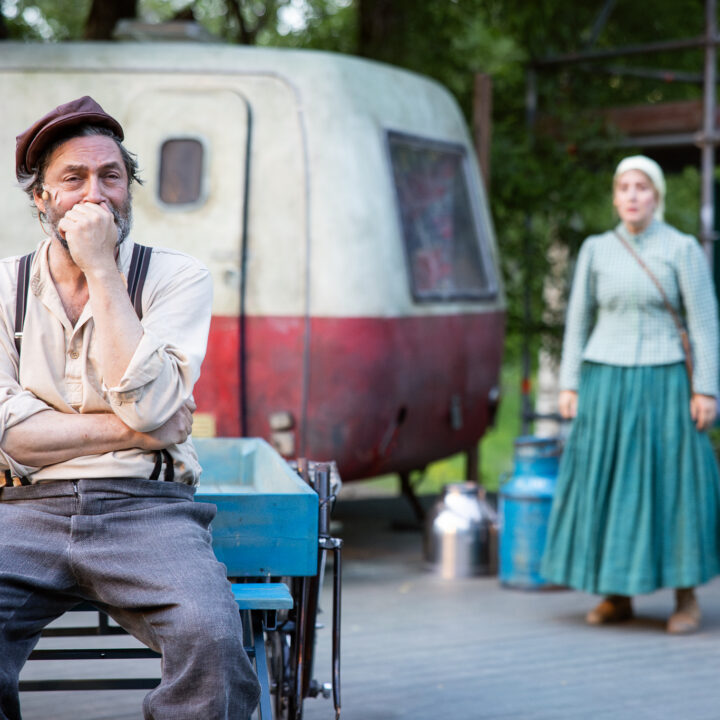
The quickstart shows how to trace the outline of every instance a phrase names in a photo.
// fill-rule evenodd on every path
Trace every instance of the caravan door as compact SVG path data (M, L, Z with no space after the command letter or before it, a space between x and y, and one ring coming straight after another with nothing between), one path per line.
M207 354L195 393L198 409L194 419L193 434L197 436L238 436L243 432L242 329L243 244L246 237L247 167L249 136L249 104L239 93L226 89L192 89L172 87L144 89L129 103L123 123L128 146L138 153L144 185L136 189L134 199L135 227L132 238L142 244L172 247L197 257L211 270L214 287L213 313Z

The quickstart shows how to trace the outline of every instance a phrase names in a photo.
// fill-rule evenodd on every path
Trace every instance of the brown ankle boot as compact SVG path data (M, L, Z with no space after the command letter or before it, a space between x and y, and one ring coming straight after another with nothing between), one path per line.
M595 625L623 622L632 618L633 614L631 599L629 596L615 595L608 596L585 616L588 624Z
M675 590L676 598L676 606L675 611L670 617L667 624L667 632L673 634L688 634L696 631L700 628L701 612L697 600L694 593L694 588L679 588Z

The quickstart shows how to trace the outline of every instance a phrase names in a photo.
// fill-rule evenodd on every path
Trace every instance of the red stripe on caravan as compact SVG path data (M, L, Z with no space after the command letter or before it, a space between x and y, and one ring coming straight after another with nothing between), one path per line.
M488 396L492 387L498 384L504 334L504 318L502 313L439 316L345 319L314 318L312 322L311 363L307 434L308 455L319 459L336 458L344 478L350 479L421 468L435 460L469 448L483 434L488 423Z
M278 410L288 410L299 420L300 412L303 352L302 347L304 322L302 318L270 317L258 317L246 319L246 365L248 417L247 435L269 438L268 414ZM241 380L240 357L240 322L237 316L212 316L207 352L195 393L199 413L209 413L214 417L217 435L223 437L233 437L241 435L241 415L240 392Z
M488 422L488 393L498 383L504 332L504 313L393 318L315 318L311 319L310 366L305 449L299 447L300 436L296 433L296 450L315 460L336 459L345 480L420 467L434 460L470 447L483 434ZM298 424L302 417L303 347L303 318L255 317L247 319L248 434L269 438L269 414L282 410L291 412ZM218 435L239 434L239 406L238 319L215 317L212 324L207 360L196 393L199 411L215 413Z
M239 317L212 316L207 351L199 379L194 389L194 395L197 405L197 412L211 415L215 419L217 435L225 437L231 437L240 435L240 416L239 395L240 385L239 362Z

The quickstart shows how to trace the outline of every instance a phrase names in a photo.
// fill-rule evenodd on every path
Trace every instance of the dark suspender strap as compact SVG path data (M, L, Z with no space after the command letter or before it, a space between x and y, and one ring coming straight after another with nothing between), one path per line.
M16 302L15 325L15 332L14 336L16 348L19 356L20 351L30 283L30 273L35 251L20 258L17 280Z
M128 274L128 292L132 303L139 319L142 319L142 293L149 265L152 249L151 247L135 244L132 255L130 268ZM165 461L164 480L170 482L174 481L174 464L171 454L164 448L162 451L156 453L155 464L150 479L159 479L162 463Z
M163 449L161 452L163 457L165 461L165 467L164 480L168 482L174 481L174 463L172 457L167 449Z
M174 464L171 454L165 449L155 452L155 463L149 479L154 480L160 479L159 478L163 462L165 462L164 481L170 482L174 481Z
M142 320L142 293L149 266L152 251L152 247L135 244L132 255L127 279L129 296L139 319ZM21 257L19 265L17 282L15 328L15 343L19 356L20 352L30 281L30 272L35 252ZM154 467L149 479L159 479L163 459L166 464L164 476L165 481L174 481L174 465L170 454L167 450L157 451ZM5 481L7 486L12 486L12 476L9 470L5 470ZM22 485L30 484L28 479L24 477L19 478Z
M163 456L161 451L156 451L155 456L155 462L154 467L149 479L153 480L157 480L159 477L162 465Z
M32 252L20 258L17 279L15 325L14 338L19 360L28 296L32 263L36 252ZM5 479L5 487L13 487L13 479L12 474L9 469L4 471ZM19 477L21 485L30 485L29 479L25 477Z
M128 291L131 301L139 319L143 318L142 303L142 293L149 265L152 249L151 247L135 244L133 250L130 267L127 278L128 286Z
M12 474L8 468L4 472L5 483L3 487L12 487L14 486ZM21 485L25 486L30 485L30 481L27 477L19 476L18 479Z
M152 247L136 244L133 249L130 268L128 274L128 291L131 301L139 319L143 317L142 304L142 293L149 266ZM15 343L19 356L20 352L30 282L30 276L32 263L35 252L21 257L19 264L17 283L15 325Z
M141 321L143 316L142 303L142 293L149 266L152 248L135 243L133 250L127 278L127 287L129 296L138 317ZM172 460L166 450L155 452L155 463L149 479L154 480L159 479L164 458L166 463L165 474L165 480L173 478L174 470Z

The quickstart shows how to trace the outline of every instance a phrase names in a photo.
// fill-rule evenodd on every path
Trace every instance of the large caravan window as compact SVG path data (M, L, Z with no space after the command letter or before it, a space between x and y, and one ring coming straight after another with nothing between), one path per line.
M489 259L489 240L481 230L474 198L470 194L466 149L458 145L427 140L389 131L388 141L400 218L407 256L412 293L418 301L481 299L494 295L495 287L492 264Z
M204 149L202 143L196 139L188 138L176 138L163 141L160 153L160 162L158 190L160 199L163 203L170 205L186 205L199 203L201 199L204 162Z

